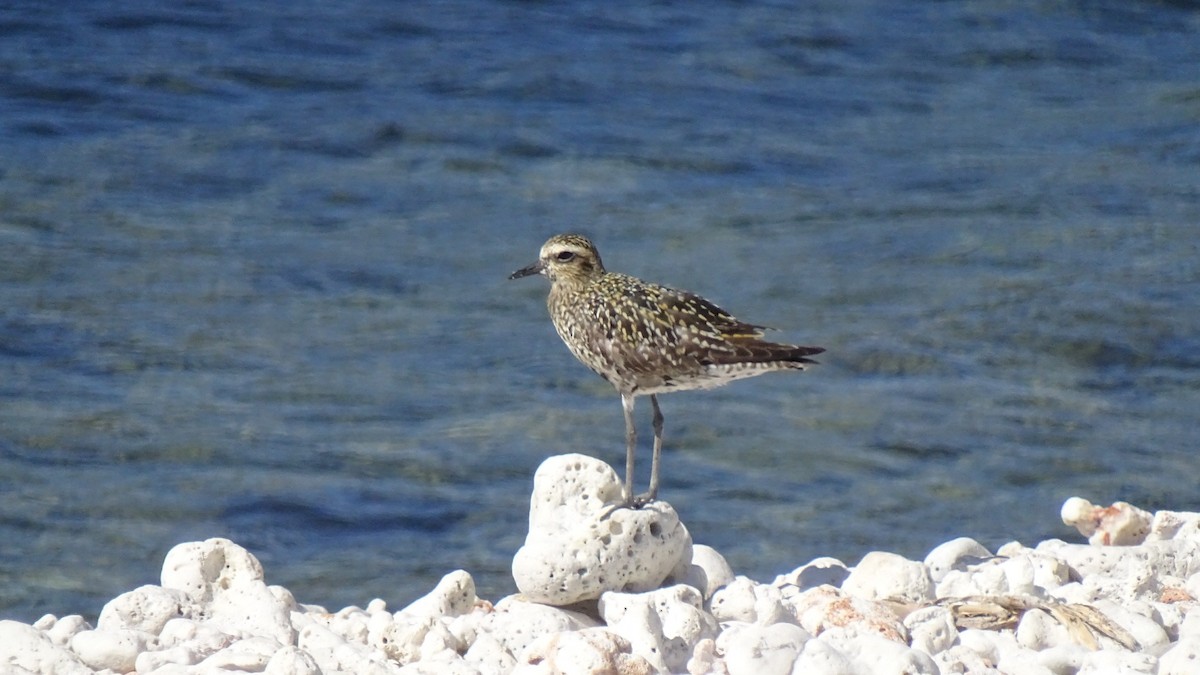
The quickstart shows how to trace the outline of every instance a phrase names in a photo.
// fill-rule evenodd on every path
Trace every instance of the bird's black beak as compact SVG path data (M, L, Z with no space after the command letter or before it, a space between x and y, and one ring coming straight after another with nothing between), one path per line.
M517 279L533 275L542 273L544 269L543 263L539 260L533 264L512 273L508 278L510 280Z

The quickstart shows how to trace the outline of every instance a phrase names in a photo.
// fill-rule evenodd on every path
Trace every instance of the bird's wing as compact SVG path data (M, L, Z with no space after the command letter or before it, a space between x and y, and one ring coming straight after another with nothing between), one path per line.
M670 321L678 327L693 326L696 331L730 340L742 338L756 339L763 335L766 327L747 323L739 320L709 300L689 292L659 287L660 293L657 303L665 316L670 317Z
M676 326L680 346L695 355L701 364L723 364L784 361L798 363L816 363L805 357L824 352L823 348L775 343L761 340L766 327L740 321L718 306L702 297L686 292L665 289L660 303L665 313L670 316ZM692 326L696 330L685 330L684 325Z

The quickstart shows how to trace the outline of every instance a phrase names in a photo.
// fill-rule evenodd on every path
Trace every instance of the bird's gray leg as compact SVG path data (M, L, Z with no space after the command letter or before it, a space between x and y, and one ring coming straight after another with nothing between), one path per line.
M633 487L636 445L636 429L633 415L635 399L632 394L620 393L626 426L626 436L627 450L625 484L625 499L627 504L633 504Z
M651 474L649 490L645 495L638 498L645 503L655 500L660 484L660 463L662 446L663 416L661 412L655 395L651 395L650 399L653 410L653 425L654 437Z

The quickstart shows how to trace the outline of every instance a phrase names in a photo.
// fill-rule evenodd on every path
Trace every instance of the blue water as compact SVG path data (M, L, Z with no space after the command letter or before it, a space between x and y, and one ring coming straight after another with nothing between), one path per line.
M1076 536L1057 520L1067 496L1176 509L1200 509L1197 415L1200 394L1200 11L1185 2L1115 2L506 3L212 2L7 4L0 8L0 617L31 621L44 613L96 615L107 598L157 579L163 555L177 542L224 535L249 548L301 601L336 608L381 597L397 608L430 589L444 573L464 567L493 601L512 591L510 559L523 540L533 471L547 455L580 450L623 465L623 425L617 394L559 345L545 313L543 280L505 281L553 233L578 230L595 238L609 268L702 293L746 320L778 327L777 339L827 347L820 368L662 398L667 436L663 491L699 542L717 547L738 572L764 581L822 554L852 562L874 548L920 557L947 538L968 534L988 545ZM638 408L648 438L649 405Z

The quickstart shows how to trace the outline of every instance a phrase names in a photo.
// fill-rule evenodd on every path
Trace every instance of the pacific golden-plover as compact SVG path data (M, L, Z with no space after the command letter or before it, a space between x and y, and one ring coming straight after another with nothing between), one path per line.
M713 388L735 380L783 370L804 370L806 365L817 363L807 357L823 352L824 348L773 343L761 340L765 327L744 323L711 302L692 293L649 283L631 276L606 271L592 241L575 233L552 236L541 248L538 261L509 275L511 280L541 273L551 281L547 305L556 332L576 358L619 390L624 411L627 449L625 485L625 504L638 507L656 498L659 487L663 421L656 395L664 392ZM649 491L634 498L633 494L636 430L633 416L635 396L649 395L653 411L654 443Z

